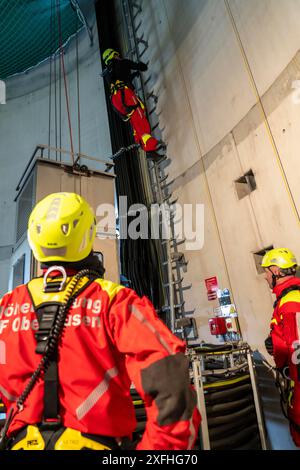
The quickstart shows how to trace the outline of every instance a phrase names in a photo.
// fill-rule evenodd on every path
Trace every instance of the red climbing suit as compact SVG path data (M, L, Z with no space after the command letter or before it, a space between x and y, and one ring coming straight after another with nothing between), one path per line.
M300 354L296 350L300 344L300 291L293 290L282 297L279 301L274 310L271 325L271 334L273 345L273 355L277 368L289 367L290 385L291 389L289 398L288 415L291 421L290 426L291 434L296 445L300 448ZM278 299L284 290L293 286L298 286L300 289L300 279L294 277L275 287L273 291Z
M194 444L200 421L195 394L189 383L188 362L184 354L185 344L171 333L158 317L151 303L145 297L141 298L133 291L103 279L96 279L78 295L70 308L59 353L58 369L60 389L59 396L62 424L66 427L92 434L116 437L130 436L136 426L135 413L130 394L130 385L132 381L144 401L147 414L147 425L142 439L138 445L138 449L190 449ZM8 410L27 384L41 357L35 353L36 343L34 334L38 327L38 323L34 307L46 301L42 296L42 278L38 278L25 285L20 286L4 296L0 305L0 343L5 346L5 361L0 361L0 396ZM23 409L14 419L9 429L9 435L13 437L24 425L40 423L43 411L43 381L39 381L32 391Z
M112 85L112 90L111 100L114 107L122 116L125 120L129 120L133 131L134 138L136 143L140 144L143 149L147 152L151 152L157 150L159 143L155 138L151 136L151 128L145 113L145 109L144 105L131 88L121 82L117 81L115 85Z

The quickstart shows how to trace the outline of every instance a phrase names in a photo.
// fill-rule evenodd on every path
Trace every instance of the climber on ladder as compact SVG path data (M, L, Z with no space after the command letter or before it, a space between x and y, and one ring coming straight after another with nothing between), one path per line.
M165 150L165 144L152 136L149 122L146 116L145 106L135 92L132 80L140 73L137 71L147 71L147 65L142 62L137 63L130 60L121 58L119 53L113 49L106 49L103 54L103 59L106 66L102 74L110 86L111 97L111 101L114 108L121 117L123 121L129 121L133 131L133 135L136 143L141 145L142 149L146 152L147 157L155 160L159 159L163 156L157 152Z

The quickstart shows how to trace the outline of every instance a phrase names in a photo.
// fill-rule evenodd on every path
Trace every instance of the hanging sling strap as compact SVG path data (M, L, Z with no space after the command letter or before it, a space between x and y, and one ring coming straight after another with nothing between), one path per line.
M59 414L58 383L58 369L57 365L58 359L58 354L55 350L49 358L49 365L44 374L44 410L43 414L42 427L46 425L52 426L59 426L61 422ZM46 351L47 339L53 326L58 312L59 306L55 305L49 305L37 310L36 314L39 324L39 328L35 336L36 336L37 342L36 353L44 355Z
M61 423L61 419L59 413L59 391L58 368L58 350L56 349L49 358L49 364L47 368L44 372L44 408L42 424L40 425L41 430L46 429L51 429L60 427ZM38 354L44 355L47 351L48 338L53 330L61 303L54 301L45 303L35 309L39 325L38 330L35 335L37 341L36 352ZM48 269L44 277L43 286L43 290L45 294L53 294L63 291L67 282L67 277L64 268L54 266ZM72 296L73 300L84 290L90 285L94 278L87 280L81 288ZM50 275L53 271L60 272L59 278L56 276L51 278ZM29 284L28 289L31 289Z

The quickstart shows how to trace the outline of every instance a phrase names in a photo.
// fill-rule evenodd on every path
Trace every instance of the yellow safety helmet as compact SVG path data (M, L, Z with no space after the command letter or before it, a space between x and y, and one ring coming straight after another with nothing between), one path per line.
M41 262L59 261L66 262L72 262L79 261L87 257L91 251L96 233L96 220L93 210L84 198L74 193L60 192L51 194L36 204L29 218L28 229L28 240L31 248L36 259Z
M285 248L277 248L269 251L263 257L261 265L263 268L267 268L271 266L277 266L282 269L288 269L293 267L297 265L297 261L295 256L289 249Z
M119 57L120 55L116 50L109 48L104 51L103 56L102 56L104 61L106 65L115 57Z

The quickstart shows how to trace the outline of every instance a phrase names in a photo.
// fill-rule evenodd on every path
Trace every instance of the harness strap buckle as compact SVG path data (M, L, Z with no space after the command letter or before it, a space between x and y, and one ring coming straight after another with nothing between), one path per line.
M62 423L60 415L58 415L57 418L44 418L39 428L41 431L52 430L52 431L55 430L59 429L62 427Z

